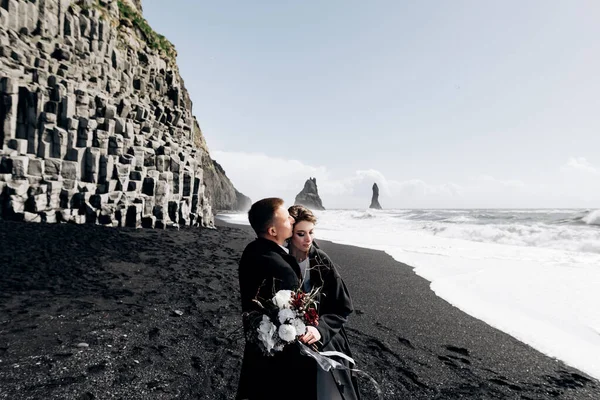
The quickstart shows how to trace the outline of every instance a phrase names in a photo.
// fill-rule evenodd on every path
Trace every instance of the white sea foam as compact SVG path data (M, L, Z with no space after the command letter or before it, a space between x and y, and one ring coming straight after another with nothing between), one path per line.
M586 226L550 226L543 224L498 224L482 225L470 224L471 221L465 220L465 224L455 225L435 222L428 224L423 224L422 229L429 230L435 235L452 238L481 242L523 246L527 246L576 251L593 252L600 253L600 231Z
M586 224L591 225L600 225L600 210L594 210L584 217L583 220Z
M355 211L350 213L350 217L356 219L371 219L376 217L376 216L373 211L369 210L365 210L367 211Z
M600 221L600 210L370 210L333 210L316 213L318 217L317 236L332 241L386 251L397 260L413 266L417 274L429 280L435 293L457 307L541 351L600 379L600 290ZM226 217L229 222L247 224L246 214L231 214Z

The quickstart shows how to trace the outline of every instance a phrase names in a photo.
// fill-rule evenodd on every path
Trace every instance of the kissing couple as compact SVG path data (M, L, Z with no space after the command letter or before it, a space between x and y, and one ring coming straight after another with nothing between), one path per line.
M246 340L236 400L265 400L285 399L320 400L352 400L360 398L356 379L351 370L351 352L344 326L353 310L351 298L338 270L327 254L318 247L314 240L315 226L318 220L312 211L300 204L286 208L281 198L265 198L253 204L248 213L249 222L258 237L245 248L239 264L239 278L244 328ZM261 311L259 304L270 301L281 290L304 294L314 294L318 321L303 327L304 331L299 333L295 342L288 344L273 354L267 353L257 340L257 327L250 322L249 315ZM337 361L344 367L324 370L315 359L304 354L299 343L307 345L320 352L336 352L342 355ZM277 335L274 329L268 334Z

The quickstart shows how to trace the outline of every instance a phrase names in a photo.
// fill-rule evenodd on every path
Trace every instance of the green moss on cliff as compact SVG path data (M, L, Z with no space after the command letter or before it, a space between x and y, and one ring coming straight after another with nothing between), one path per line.
M150 48L157 50L171 62L174 63L177 55L174 45L163 36L155 32L139 12L120 0L117 3L119 8L121 23L125 24L129 23L143 35L144 39Z

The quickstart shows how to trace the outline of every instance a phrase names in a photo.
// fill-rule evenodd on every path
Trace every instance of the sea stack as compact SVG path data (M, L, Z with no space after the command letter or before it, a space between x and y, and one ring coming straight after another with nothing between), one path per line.
M323 206L322 201L319 196L317 187L316 178L309 178L305 183L304 187L301 192L297 195L295 200L295 204L300 204L305 206L313 210L326 210Z
M382 209L382 208L378 200L379 194L379 189L376 183L374 183L372 188L372 192L373 191L371 204L369 208L374 209Z

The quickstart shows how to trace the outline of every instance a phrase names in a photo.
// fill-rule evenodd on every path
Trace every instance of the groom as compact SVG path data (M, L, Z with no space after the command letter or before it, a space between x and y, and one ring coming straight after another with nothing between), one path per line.
M248 213L249 221L258 238L246 246L239 264L239 279L242 302L242 311L247 312L255 309L252 300L256 298L269 299L274 295L273 288L291 290L297 288L300 269L294 258L288 254L288 250L284 246L286 242L292 235L292 228L294 221L285 207L282 198L265 198L253 204Z
M272 298L277 290L296 290L301 284L301 273L298 264L285 247L286 240L291 238L294 220L284 206L283 200L279 198L265 198L253 204L248 214L249 222L258 237L245 248L239 264L239 281L243 315L248 312L258 310L254 298L263 301ZM236 399L264 400L279 399L297 399L316 398L316 364L311 358L301 355L297 346L288 345L281 351L272 356L265 356L256 344L246 341L237 395ZM321 338L314 327L299 339L304 342L311 343ZM248 325L244 320L244 329L247 335L256 335Z

